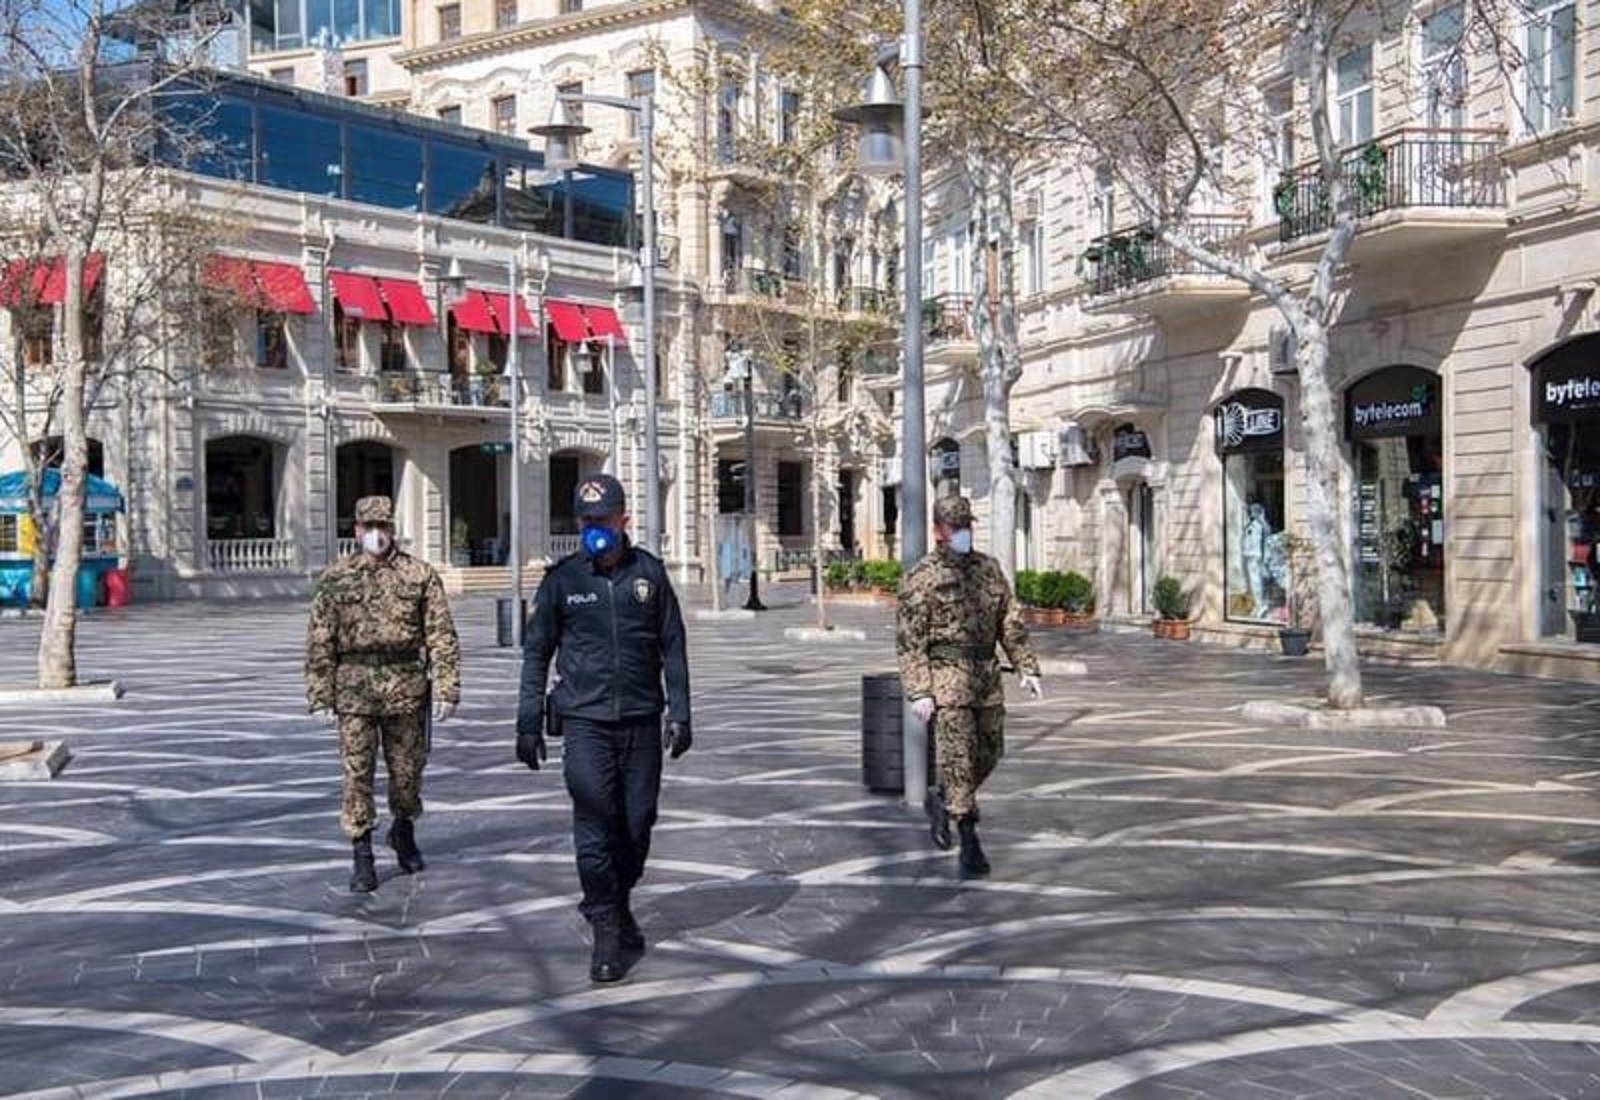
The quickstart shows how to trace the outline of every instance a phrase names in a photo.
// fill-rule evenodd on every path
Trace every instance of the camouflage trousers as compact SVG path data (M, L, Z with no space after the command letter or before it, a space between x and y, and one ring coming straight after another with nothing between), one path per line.
M377 756L381 745L387 770L388 804L394 817L415 818L422 813L421 784L426 757L425 736L425 712L420 711L388 716L340 715L339 728L344 777L340 824L348 837L355 840L369 833L375 825L374 786Z
M979 788L996 767L1004 752L1004 706L939 708L933 723L938 780L948 812L953 819L963 817L977 810L976 795Z

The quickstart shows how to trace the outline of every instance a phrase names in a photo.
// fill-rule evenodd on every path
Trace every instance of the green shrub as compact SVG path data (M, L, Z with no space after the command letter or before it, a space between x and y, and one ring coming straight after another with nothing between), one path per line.
M871 588L894 590L899 586L902 570L900 562L896 560L869 560L862 563L862 572L863 582Z
M844 589L852 586L856 580L859 563L854 561L836 561L828 564L825 573L825 582L828 587L834 589Z
M1160 617L1169 620L1181 620L1186 618L1188 609L1188 598L1184 592L1181 584L1177 579L1170 576L1163 576L1157 580L1153 592L1153 601Z
M1045 609L1059 609L1065 606L1065 575L1057 571L1050 570L1038 572L1035 583L1036 606Z
M1063 575L1063 601L1061 605L1071 613L1085 615L1092 614L1095 609L1095 596L1092 582L1084 575L1075 571L1070 571Z
M1019 570L1016 575L1015 586L1016 596L1022 605L1028 607L1040 607L1040 574L1033 570Z

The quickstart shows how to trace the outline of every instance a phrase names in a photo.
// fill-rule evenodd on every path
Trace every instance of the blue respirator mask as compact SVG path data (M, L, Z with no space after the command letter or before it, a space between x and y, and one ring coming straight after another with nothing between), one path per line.
M603 557L621 545L621 534L617 531L603 526L589 526L582 531L582 547L586 555L592 559Z

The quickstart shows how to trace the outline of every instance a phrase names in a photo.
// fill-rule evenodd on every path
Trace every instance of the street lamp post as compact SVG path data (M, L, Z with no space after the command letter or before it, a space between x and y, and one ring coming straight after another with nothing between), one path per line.
M643 385L645 397L645 512L642 544L651 552L660 555L661 545L660 472L655 366L656 356L656 238L654 188L654 104L651 96L627 97L574 93L558 94L551 123L531 130L534 134L546 138L545 168L560 171L577 167L574 140L590 129L567 118L565 104L590 103L612 107L638 114L641 149L641 181L643 212L643 236L639 259L643 277Z
M511 581L512 641L514 647L521 649L524 630L521 465L522 461L521 410L522 405L519 320L520 292L519 260L515 247L508 263L508 345L506 373L509 377L510 429L510 544L509 548Z
M903 41L880 54L863 104L834 112L837 120L859 127L858 167L864 174L886 176L903 172L905 197L903 337L901 539L901 561L908 570L926 554L928 520L922 313L923 281L922 258L922 167L921 158L923 46L921 0L903 0ZM907 702L903 714L904 791L907 803L920 806L926 793L928 742L926 726L914 717ZM897 59L904 74L905 102L897 101L887 66Z
M748 597L743 609L751 611L767 611L759 596L759 558L756 471L756 415L753 386L754 369L747 357L744 371L743 388L746 436L745 489L745 507L748 519L750 556L750 579Z

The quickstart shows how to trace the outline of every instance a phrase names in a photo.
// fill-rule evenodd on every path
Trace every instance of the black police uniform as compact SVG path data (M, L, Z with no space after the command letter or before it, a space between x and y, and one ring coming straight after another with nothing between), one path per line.
M594 923L620 916L642 874L656 817L663 750L662 713L687 727L690 720L690 694L685 630L679 604L662 561L624 541L620 558L609 571L579 553L557 562L540 584L525 641L519 700L518 729L539 729L549 666L553 655L560 678L551 703L562 724L564 776L574 804L574 830L578 869L583 895L580 912Z

